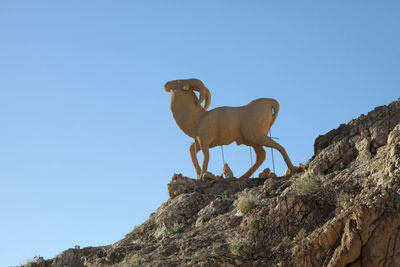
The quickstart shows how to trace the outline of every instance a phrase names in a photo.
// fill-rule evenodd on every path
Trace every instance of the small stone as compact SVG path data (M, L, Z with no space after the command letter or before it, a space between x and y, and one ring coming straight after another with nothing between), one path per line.
M298 204L297 203L294 207L295 212L299 212L300 208L300 205Z
M259 175L259 178L265 178L269 177L271 173L269 168L264 169Z
M239 260L237 259L236 258L235 262L237 265L241 265L242 263L243 262Z
M234 178L234 176L232 171L227 163L225 163L223 169L223 173L226 179L230 179Z
M213 180L217 180L215 175L212 173L207 171L204 175L205 176L201 178L205 179L203 178L209 178Z

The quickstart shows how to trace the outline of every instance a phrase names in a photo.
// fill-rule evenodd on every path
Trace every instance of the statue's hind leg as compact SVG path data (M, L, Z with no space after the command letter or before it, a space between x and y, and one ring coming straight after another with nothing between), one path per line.
M253 146L254 149L256 154L256 161L254 165L244 174L240 177L240 179L245 178L249 178L261 165L264 162L266 155L265 151L261 145L256 145L258 146Z
M267 136L262 136L260 142L263 146L265 146L277 149L281 154L283 157L285 162L292 173L295 172L296 172L296 168L293 165L286 151L281 145L276 142L271 138Z

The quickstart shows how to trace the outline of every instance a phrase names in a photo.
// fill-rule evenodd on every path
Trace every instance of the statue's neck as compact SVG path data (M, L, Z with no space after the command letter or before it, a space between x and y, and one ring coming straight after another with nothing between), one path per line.
M171 109L174 118L179 127L184 133L193 138L197 137L196 136L197 128L199 120L204 114L206 111L200 106L194 103L194 99L190 99L188 98L184 99L183 97L176 97L172 95L171 100ZM189 102L193 101L193 103Z

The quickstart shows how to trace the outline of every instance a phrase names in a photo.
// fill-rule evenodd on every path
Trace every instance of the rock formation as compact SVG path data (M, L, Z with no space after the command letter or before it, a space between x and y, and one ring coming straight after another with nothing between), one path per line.
M233 172L232 171L227 163L225 163L223 169L223 173L225 178L229 179L230 178L234 178Z
M305 164L299 165L300 172L290 176L276 177L267 170L254 179L223 178L198 180L175 174L168 185L169 199L141 225L137 227L123 239L109 246L67 250L55 258L40 262L38 266L330 266L400 266L400 100L378 108L317 138L314 147L314 156Z

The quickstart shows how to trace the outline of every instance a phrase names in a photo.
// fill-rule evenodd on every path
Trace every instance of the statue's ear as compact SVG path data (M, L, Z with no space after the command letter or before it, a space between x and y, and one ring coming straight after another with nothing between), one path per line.
M188 91L190 88L189 84L185 83L187 84L184 84L183 89L184 91Z

